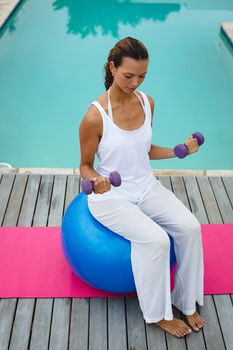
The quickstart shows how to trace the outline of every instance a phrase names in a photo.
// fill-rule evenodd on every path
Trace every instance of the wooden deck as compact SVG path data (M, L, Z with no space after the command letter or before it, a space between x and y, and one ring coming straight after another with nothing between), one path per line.
M0 299L0 349L21 350L25 349L42 350L46 349L63 350L67 349L90 350L181 350L186 349L233 350L233 316L232 295L205 295L204 300L204 305L199 311L206 321L204 329L198 333L194 332L186 337L181 339L171 336L160 329L151 325L145 324L136 297L118 298L67 298L45 299ZM79 191L80 181L79 175L25 174L6 173L0 175L0 226L59 226L66 207ZM157 176L165 186L173 191L177 196L196 216L201 223L233 223L233 176L168 176ZM179 311L174 308L174 315L182 317Z

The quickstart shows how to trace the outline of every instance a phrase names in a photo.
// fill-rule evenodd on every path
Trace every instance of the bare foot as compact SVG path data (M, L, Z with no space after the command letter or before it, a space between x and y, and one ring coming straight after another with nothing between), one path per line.
M203 318L201 317L197 311L195 311L195 313L191 315L185 315L186 320L188 324L192 327L193 330L198 331L204 326L205 322Z
M179 337L179 338L184 336L192 332L191 328L183 321L179 319L173 318L173 320L164 320L164 319L156 323L155 324L164 330L168 332L172 335Z

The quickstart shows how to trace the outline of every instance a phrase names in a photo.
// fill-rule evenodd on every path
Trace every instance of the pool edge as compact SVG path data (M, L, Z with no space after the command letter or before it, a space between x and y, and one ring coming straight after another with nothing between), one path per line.
M0 14L1 12L0 19L0 31L1 31L6 23L10 17L14 12L22 1L23 0L6 0L3 2L0 1Z
M168 176L170 175L181 176L233 176L233 170L226 170L222 169L210 170L180 169L153 169L154 175L161 176L165 175ZM11 173L24 174L50 174L57 175L55 174L66 175L80 175L80 172L78 168L0 168L0 174L7 174Z

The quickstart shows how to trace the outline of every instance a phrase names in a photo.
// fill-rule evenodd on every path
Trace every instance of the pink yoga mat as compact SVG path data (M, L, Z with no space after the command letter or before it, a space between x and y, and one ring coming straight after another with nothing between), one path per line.
M0 298L23 297L27 298L34 297L42 298L51 297L93 297L116 296L122 296L123 294L108 293L96 289L90 286L77 277L71 270L65 259L61 248L60 233L60 227L0 227ZM233 293L233 225L228 224L202 225L202 234L204 254L204 269L205 273L204 284L204 294L224 294ZM170 287L173 288L173 280ZM127 295L137 295L135 294L124 294Z

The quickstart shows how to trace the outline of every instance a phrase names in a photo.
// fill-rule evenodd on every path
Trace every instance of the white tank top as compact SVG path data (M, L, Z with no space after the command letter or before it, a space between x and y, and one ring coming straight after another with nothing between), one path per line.
M138 97L145 114L144 124L140 127L130 131L122 129L115 124L112 117L112 110L110 98L110 88L108 91L108 115L98 101L92 102L98 109L102 117L103 123L103 131L101 139L96 152L99 162L96 171L102 176L109 176L109 173L113 171L118 171L121 176L122 182L120 187L111 186L111 190L102 194L97 194L93 193L88 195L88 199L92 201L115 197L123 196L130 200L134 201L138 201L146 186L153 176L153 172L150 164L148 152L150 151L152 138L151 117L152 119L150 103L146 95L140 91L144 101L144 105L136 91L134 91L135 95Z

